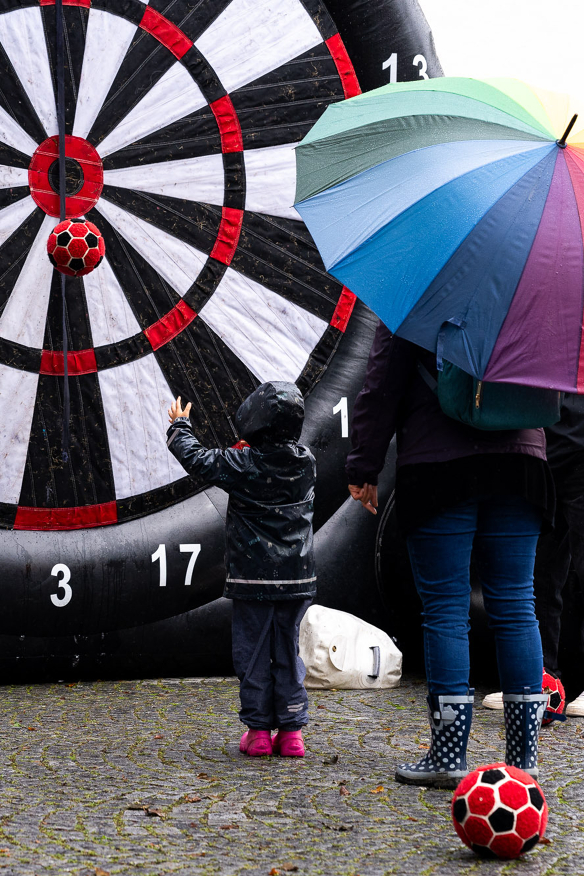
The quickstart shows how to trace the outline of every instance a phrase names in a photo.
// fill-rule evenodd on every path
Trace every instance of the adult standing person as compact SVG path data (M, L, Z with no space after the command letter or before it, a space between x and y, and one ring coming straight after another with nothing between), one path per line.
M563 593L572 564L582 593L584 594L584 396L571 394L564 398L559 423L546 428L547 455L556 490L556 512L554 529L542 536L539 542L535 570L536 615L539 621L542 643L544 665L548 671L560 677L559 652L563 606ZM574 717L584 716L584 692L566 707L566 715ZM502 692L488 694L483 701L483 706L495 710L503 708ZM584 626L581 622L577 644L580 654L584 657Z
M581 591L584 595L584 396L574 394L565 397L560 420L556 425L546 428L548 460L555 482L557 501L555 529L540 540L535 580L536 610L540 625L545 667L555 674L560 674L558 656L563 604L562 593L566 584L571 563L574 569ZM584 716L584 692L566 707L567 716ZM581 623L578 645L580 653L584 658L584 630Z
M506 762L537 776L538 733L547 699L542 693L542 651L533 598L533 571L536 546L543 519L552 520L554 499L553 486L546 459L543 429L496 432L481 431L461 424L445 415L420 370L436 376L434 355L393 334L381 323L372 344L364 386L356 400L352 422L352 449L346 463L350 494L374 514L377 506L376 484L392 437L397 433L396 509L400 526L405 532L415 583L422 602L431 743L428 753L417 763L399 764L395 779L408 784L454 787L467 773L466 750L472 717L473 692L469 687L469 660L470 558L474 547L489 622L495 634L499 672L504 695L506 730Z

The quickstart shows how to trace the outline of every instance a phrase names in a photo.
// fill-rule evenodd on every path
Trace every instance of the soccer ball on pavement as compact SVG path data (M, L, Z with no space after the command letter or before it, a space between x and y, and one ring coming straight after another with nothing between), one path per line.
M499 763L481 767L464 778L454 793L452 803L452 816L455 829L458 835L465 844L481 857L510 859L516 858L533 848L544 835L548 816L547 805L542 791L536 780L518 768Z
M542 692L549 695L548 702L542 723L544 725L550 724L555 719L563 715L565 704L565 689L560 679L552 672L544 668L543 675Z

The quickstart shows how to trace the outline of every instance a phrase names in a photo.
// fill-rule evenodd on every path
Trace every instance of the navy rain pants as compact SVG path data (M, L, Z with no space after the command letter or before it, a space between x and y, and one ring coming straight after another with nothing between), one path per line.
M270 730L274 729L297 730L308 723L308 697L304 687L305 667L298 653L299 625L312 600L257 601L233 599L232 640L234 670L240 680L240 720L251 729Z

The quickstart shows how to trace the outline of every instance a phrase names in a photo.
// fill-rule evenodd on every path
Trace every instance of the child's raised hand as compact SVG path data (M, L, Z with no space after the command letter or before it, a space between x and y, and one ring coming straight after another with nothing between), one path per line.
M177 417L188 417L192 406L193 405L189 402L183 410L182 405L182 401L179 395L176 400L171 403L171 407L168 409L169 421L172 424Z

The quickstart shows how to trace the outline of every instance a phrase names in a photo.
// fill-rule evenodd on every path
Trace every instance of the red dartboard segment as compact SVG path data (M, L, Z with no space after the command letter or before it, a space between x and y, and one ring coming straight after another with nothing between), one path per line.
M117 504L114 500L103 504L67 508L17 507L14 529L34 531L38 530L53 531L92 528L117 523L118 519Z
M331 319L330 324L344 333L347 326L356 302L356 296L349 290L345 286L343 288L333 315Z
M68 372L69 376L77 376L97 372L97 365L94 349L87 349L79 351L69 351L67 355ZM64 376L64 355L63 351L59 351L43 350L41 356L40 374L47 375Z
M153 36L173 54L176 58L180 60L192 46L193 42L185 35L183 31L163 15L150 6L146 6L144 14L139 26Z
M91 0L63 0L63 6L72 6L86 8L91 8ZM54 6L56 1L57 0L39 0L40 6Z
M353 65L349 57L343 41L339 33L326 40L326 44L336 65L343 87L345 98L350 98L362 93Z
M230 265L238 245L242 227L244 214L242 210L232 208L222 207L222 217L216 240L213 249L210 254L212 258L214 258L226 265Z
M223 153L227 153L243 151L243 140L241 128L239 120L230 97L227 95L209 104L214 114L219 128Z
M66 218L79 218L95 206L100 198L103 188L103 164L95 148L86 139L66 134L65 141L66 158L77 162L82 181L82 185L77 193L66 197ZM53 136L42 142L35 151L32 157L28 172L29 184L33 200L46 214L56 217L60 216L60 204L58 192L51 183L50 171L59 159L59 136Z
M197 314L184 300L180 300L176 306L157 322L145 329L144 333L148 339L153 349L156 350L163 346L179 334L196 318Z

